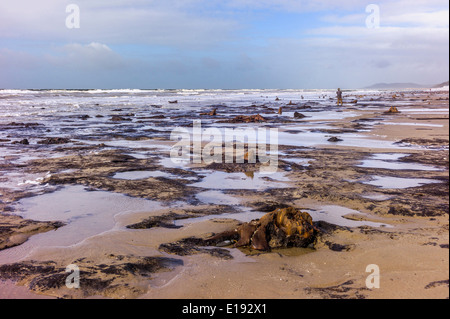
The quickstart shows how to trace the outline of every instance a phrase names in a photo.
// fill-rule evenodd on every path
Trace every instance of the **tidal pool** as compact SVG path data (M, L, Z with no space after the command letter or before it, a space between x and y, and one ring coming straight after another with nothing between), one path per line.
M426 184L435 183L439 183L442 181L430 179L414 178L405 178L385 176L372 176L372 180L364 182L363 183L376 186L385 189L402 189L421 186Z
M238 173L228 173L220 171L197 171L198 174L203 174L207 175L200 182L189 185L191 186L217 190L224 189L247 189L262 190L272 188L286 188L290 185L286 183L290 180L283 173L279 172L271 174L263 174L258 172Z

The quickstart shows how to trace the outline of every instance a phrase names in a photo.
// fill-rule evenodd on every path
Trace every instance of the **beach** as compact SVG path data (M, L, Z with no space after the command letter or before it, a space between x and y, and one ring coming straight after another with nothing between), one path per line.
M131 298L154 299L402 299L449 298L449 270L449 102L447 89L380 90L344 90L344 106L336 106L335 90L0 90L0 298ZM216 234L233 230L276 209L294 207L309 214L317 227L318 235L313 245L259 251L248 247L234 247L230 241L208 246L206 239ZM194 152L199 132L205 134L199 144L204 150L212 132L225 138L228 130L276 130L276 173L264 174L261 169L268 165L246 161L195 162L195 155L185 160L173 158L174 132L183 131L191 136L188 155ZM68 265L75 265L80 272L80 287L67 286ZM376 287L368 287L372 264L380 271ZM399 112L387 112L394 106Z

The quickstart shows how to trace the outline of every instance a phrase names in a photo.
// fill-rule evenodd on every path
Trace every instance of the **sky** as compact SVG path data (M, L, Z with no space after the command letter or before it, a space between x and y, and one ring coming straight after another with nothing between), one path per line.
M0 0L0 88L11 89L107 89L128 88L151 89L292 89L363 88L379 82L391 83L406 82L428 85L440 83L449 80L449 4L447 0L185 0Z

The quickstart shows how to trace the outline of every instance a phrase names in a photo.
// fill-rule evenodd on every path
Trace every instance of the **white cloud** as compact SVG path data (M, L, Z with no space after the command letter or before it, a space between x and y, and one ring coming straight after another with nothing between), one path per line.
M68 44L61 48L56 48L52 54L47 54L46 57L47 61L55 66L62 66L75 69L100 70L115 69L123 67L126 65L125 60L106 45L99 43L93 42L87 45L84 45L76 43Z
M386 15L383 19L383 23L389 25L419 26L429 28L433 27L442 28L449 28L449 10L439 10L441 11L429 12L422 12L404 13L396 15Z
M9 70L8 76L25 76L17 70L43 69L50 72L36 73L36 77L52 74L69 82L78 74L79 80L102 75L99 79L106 82L116 75L124 81L133 77L134 82L123 86L142 85L163 87L186 86L208 86L213 79L215 87L304 87L343 86L352 87L369 85L375 82L434 82L448 79L449 12L447 0L341 0L160 0L0 0L0 39L13 44L9 49L0 49L1 77L6 77L3 67ZM281 26L274 26L273 38L268 39L258 27L266 17L269 28L271 13L276 13L278 18L284 13L299 13L298 31L288 33L291 38L283 38ZM368 29L365 25L367 14L364 9L370 2L380 5L381 29ZM81 29L67 29L65 25L67 14L65 8L70 2L80 6ZM311 12L319 19L314 27L309 27L300 20ZM24 52L29 43L39 43L40 48ZM22 41L25 45L13 46ZM72 72L66 77L67 70Z
M88 43L93 41L112 44L136 43L154 45L164 45L178 47L203 47L219 43L229 38L231 33L238 28L238 24L231 18L223 18L219 16L210 16L201 10L195 10L192 6L203 1L182 1L178 0L154 1L135 0L129 1L122 0L108 1L103 0L97 1L79 0L75 2L80 8L80 20L81 27L77 29L68 29L64 23L68 15L65 9L70 2L58 0L2 0L0 4L0 38L20 38L24 40L48 40L60 42L73 42Z

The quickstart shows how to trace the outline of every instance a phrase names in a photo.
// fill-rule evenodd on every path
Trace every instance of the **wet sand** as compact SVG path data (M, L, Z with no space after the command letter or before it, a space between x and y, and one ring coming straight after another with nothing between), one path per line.
M8 234L1 238L4 248L0 253L0 298L43 296L70 298L339 298L448 298L449 245L448 206L448 92L407 93L394 99L389 92L374 96L357 97L359 102L339 108L330 103L328 108L309 113L298 106L284 106L284 117L272 115L266 107L252 107L259 111L266 110L271 125L280 128L279 173L270 179L257 175L258 164L198 164L169 163L161 150L171 148L166 135L149 139L134 137L119 143L108 140L85 140L72 144L62 144L49 151L56 156L26 160L20 165L11 158L2 162L1 227L8 227ZM260 216L282 205L293 206L310 212L314 219L330 223L321 233L313 248L292 248L261 252L245 248L201 246L185 239L207 237L212 234L234 229L241 223ZM81 271L81 289L70 289L65 286L66 265L77 264ZM377 264L380 270L380 288L366 288L366 266ZM291 113L297 110L309 116L294 124ZM34 177L26 185L17 187L16 176ZM394 103L402 113L389 115L383 113ZM17 145L13 151L21 154L29 152L25 145ZM217 119L211 117L211 126L223 120L220 116L222 108ZM339 137L343 142L326 142L332 136ZM21 222L40 227L23 228ZM306 140L300 131L310 133ZM130 148L120 148L128 143L134 145ZM13 281L19 286L11 291ZM23 216L11 218L5 214Z

